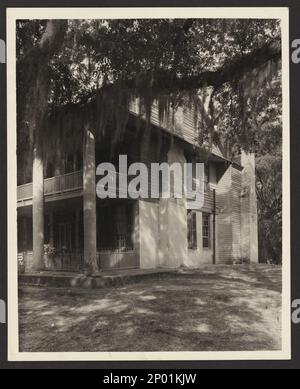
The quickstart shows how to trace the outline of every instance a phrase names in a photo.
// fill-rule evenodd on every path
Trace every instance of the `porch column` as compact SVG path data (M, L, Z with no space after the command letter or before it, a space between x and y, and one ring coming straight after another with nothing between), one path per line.
M96 235L96 196L95 173L95 141L94 136L90 130L86 128L85 131L85 137L83 155L83 208L84 230L84 261L86 270L92 273L97 271L97 258Z
M33 203L32 207L33 225L33 257L32 270L40 270L44 268L44 188L43 165L43 159L41 147L38 141L34 148L33 155L33 170L32 174L33 190Z
M169 268L176 268L187 263L187 220L186 199L183 194L182 198L175 198L174 194L170 193L172 198L159 198L159 232L160 236L159 241L158 258L159 266ZM182 167L186 161L183 148L179 145L173 144L167 153L167 164L180 163ZM174 188L174 178L176 173L175 171L170 173L170 183L171 193Z

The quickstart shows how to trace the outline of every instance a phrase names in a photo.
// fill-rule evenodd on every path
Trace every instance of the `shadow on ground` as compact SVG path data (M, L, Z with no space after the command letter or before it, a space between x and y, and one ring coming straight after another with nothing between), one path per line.
M281 268L274 266L238 265L240 266L208 266L200 270L182 270L167 277L154 277L141 282L112 289L101 289L91 290L42 287L21 287L19 291L19 307L20 351L50 352L61 351L200 351L277 350L281 348Z

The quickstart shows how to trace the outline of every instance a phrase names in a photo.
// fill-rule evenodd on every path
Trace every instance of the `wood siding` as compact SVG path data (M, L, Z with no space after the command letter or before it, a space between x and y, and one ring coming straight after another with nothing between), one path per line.
M192 144L196 144L198 137L198 132L196 124L194 118L194 113L193 109L179 107L174 114L172 109L170 109L169 115L165 115L160 121L158 106L157 102L154 102L151 109L151 118L150 120L152 124L165 130L172 133L177 136ZM139 108L138 100L131 101L130 108L131 113L137 116L141 115L142 117L146 116L140 113Z
M232 263L232 243L233 237L231 219L231 192L232 184L231 169L231 165L225 172L221 178L218 184L216 194L217 209L216 224L216 263Z
M216 243L217 247L217 263L230 263L241 260L241 199L242 175L240 170L233 167L234 166L229 166L217 185L217 234L217 239Z

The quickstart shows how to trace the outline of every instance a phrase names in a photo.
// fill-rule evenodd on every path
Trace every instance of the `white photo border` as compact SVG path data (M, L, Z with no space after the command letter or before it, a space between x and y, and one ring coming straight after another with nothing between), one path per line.
M8 262L8 361L120 361L195 360L291 360L291 354L290 289L291 285L290 268L290 192L289 97L289 9L285 7L191 7L187 8L183 7L154 8L148 7L134 8L136 7L124 8L120 7L104 8L8 8L7 7L7 173L7 203ZM17 241L17 193L16 128L16 19L105 19L154 18L217 18L236 19L240 18L251 19L281 19L282 45L282 63L283 139L282 148L283 152L282 167L283 174L282 187L283 191L282 254L283 261L282 266L282 349L278 351L222 351L176 352L19 352L18 294Z

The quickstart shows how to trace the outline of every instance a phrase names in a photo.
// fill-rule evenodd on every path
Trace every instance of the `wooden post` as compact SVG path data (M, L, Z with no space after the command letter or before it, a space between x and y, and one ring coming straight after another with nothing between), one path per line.
M41 147L37 141L33 151L33 171L32 175L33 189L33 204L32 208L33 222L33 257L32 270L40 270L44 268L44 188L43 165L43 159Z
M84 261L87 272L92 273L98 270L97 261L96 232L96 196L95 173L95 141L94 136L90 130L86 128L85 133L85 137L83 159L83 207L84 229Z

